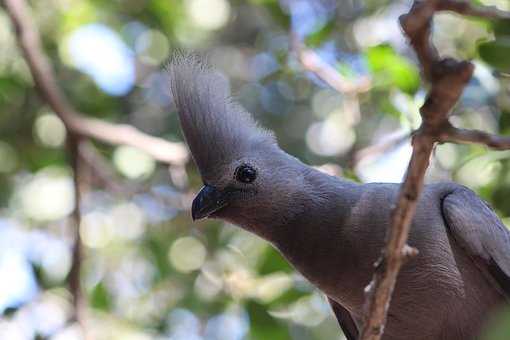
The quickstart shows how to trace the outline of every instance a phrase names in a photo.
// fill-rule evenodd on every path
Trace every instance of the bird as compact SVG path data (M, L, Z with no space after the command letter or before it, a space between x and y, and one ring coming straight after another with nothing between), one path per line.
M210 218L224 220L260 237L276 248L293 267L326 296L342 330L348 340L357 339L363 326L365 290L371 279L376 261L384 245L393 204L397 199L400 183L359 183L326 174L302 162L280 148L273 133L259 125L250 113L237 102L231 93L228 79L200 56L182 53L173 57L167 66L169 90L174 102L184 137L204 185L191 204L192 220ZM418 249L420 254L404 264L398 276L382 340L456 340L475 339L485 331L489 318L510 303L510 232L489 205L468 188L452 182L426 184L418 201L407 244Z

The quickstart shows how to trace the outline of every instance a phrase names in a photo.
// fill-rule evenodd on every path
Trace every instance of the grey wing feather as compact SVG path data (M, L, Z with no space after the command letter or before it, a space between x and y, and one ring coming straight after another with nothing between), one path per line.
M481 258L486 265L490 273L510 298L510 232L503 224L493 210L470 190L463 188L454 191L444 198L442 206L443 214L449 229L455 239L471 256Z
M356 325L348 310L347 310L335 301L330 298L327 298L330 304L338 322L347 340L356 340L358 337L358 330Z

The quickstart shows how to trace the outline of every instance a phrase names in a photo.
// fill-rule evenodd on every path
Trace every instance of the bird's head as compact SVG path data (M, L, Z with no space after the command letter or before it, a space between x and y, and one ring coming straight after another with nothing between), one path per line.
M210 217L222 218L243 226L267 223L268 219L286 218L293 211L282 205L290 205L294 189L299 181L299 173L295 167L297 160L283 152L277 145L272 133L258 126L250 114L231 98L228 82L223 76L205 64L197 56L176 56L168 67L172 94L177 107L182 130L201 175L204 186L193 201L192 208L192 216L194 220Z

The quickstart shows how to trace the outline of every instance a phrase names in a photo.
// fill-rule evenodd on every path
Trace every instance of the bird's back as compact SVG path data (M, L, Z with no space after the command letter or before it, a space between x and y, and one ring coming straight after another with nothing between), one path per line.
M420 199L410 232L409 244L419 249L419 255L404 265L400 274L389 313L384 339L467 339L478 333L487 316L505 299L484 274L457 244L449 234L442 213L441 206L443 198L461 187L452 183L441 183L426 186ZM373 271L373 264L377 259L384 244L385 234L390 222L390 212L398 193L399 185L377 183L360 185L313 173L311 186L317 191L310 194L324 196L319 206L304 212L290 226L295 236L292 242L277 245L290 262L314 284L349 311L357 324L361 327L364 299L363 289L370 282Z

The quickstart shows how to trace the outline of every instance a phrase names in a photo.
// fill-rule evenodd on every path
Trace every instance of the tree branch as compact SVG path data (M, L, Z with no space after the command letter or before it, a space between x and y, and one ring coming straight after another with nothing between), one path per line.
M316 52L311 49L305 47L296 34L291 32L290 50L295 53L299 61L306 70L315 74L320 79L337 91L344 94L355 95L363 92L367 92L371 87L371 81L367 76L362 77L355 82L348 80L333 67L325 62Z
M420 110L422 124L413 137L413 151L404 182L401 186L396 206L391 215L391 226L387 232L387 242L380 259L376 262L376 269L372 280L367 287L366 313L360 339L367 340L379 340L383 335L387 314L399 271L407 259L418 254L418 250L407 245L408 235L419 197L423 187L424 177L435 142L480 143L496 149L510 149L510 137L495 136L479 131L454 128L449 121L449 115L473 74L474 67L469 61L458 61L450 58L440 59L437 51L430 38L432 21L435 12L443 10L452 10L462 14L493 18L508 17L509 14L490 8L475 7L459 1L449 0L415 0L408 14L401 16L400 23L421 65L423 77L431 83L431 87L424 103Z
M85 171L80 154L83 141L77 135L70 134L68 138L67 145L68 155L73 172L74 194L74 201L75 206L71 216L71 220L73 231L72 259L70 271L68 277L69 288L73 301L73 313L70 320L78 323L84 333L86 333L85 320L85 309L86 303L84 299L81 284L81 276L80 276L83 253L83 246L79 230L82 218L81 211L81 205L85 182L82 179Z
M351 168L356 166L365 159L371 157L380 155L385 153L398 147L412 137L409 133L398 133L390 136L381 141L356 151L353 156L351 163L350 161Z
M471 143L481 144L485 145L493 149L500 150L505 150L510 149L510 137L506 136L501 136L488 133L483 131L477 130L472 130L456 128L452 126L439 138L439 142L449 142L454 143L473 144Z
M143 150L159 161L170 164L176 164L180 165L186 163L188 159L188 152L183 143L173 143L166 140L148 135L129 125L117 125L97 119L86 117L74 109L65 96L58 85L52 68L42 49L40 39L32 17L24 0L4 0L3 4L14 26L19 44L23 52L38 90L51 108L63 121L68 130L83 137L90 137L106 143L129 145Z
M4 0L2 4L10 17L15 29L17 39L29 67L36 86L42 97L63 122L68 135L67 142L67 151L73 171L75 195L75 208L70 218L73 229L72 263L68 278L69 289L73 298L73 314L70 320L78 323L87 338L87 330L85 326L85 313L86 303L84 298L80 280L80 275L83 253L83 247L80 236L79 229L81 221L81 213L80 208L83 189L86 181L84 180L85 156L91 156L90 150L84 149L85 137L94 138L100 141L113 144L123 144L136 147L146 152L159 161L175 166L182 166L188 161L188 152L183 143L174 143L148 135L129 125L118 125L92 118L88 118L74 109L67 99L58 85L52 68L41 46L40 38L28 8L24 0ZM98 171L96 166L90 168Z

